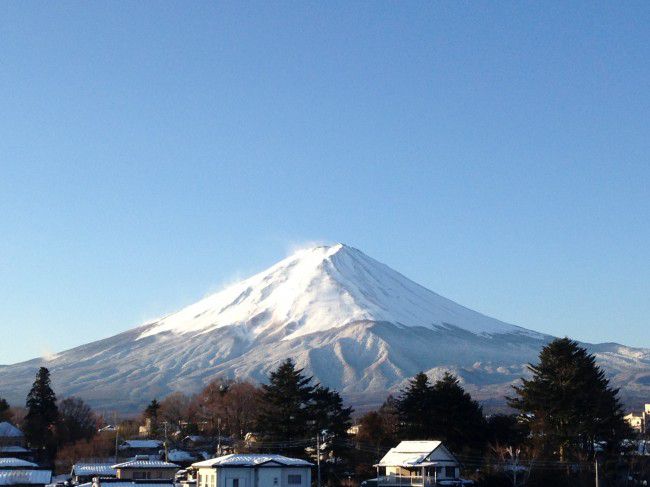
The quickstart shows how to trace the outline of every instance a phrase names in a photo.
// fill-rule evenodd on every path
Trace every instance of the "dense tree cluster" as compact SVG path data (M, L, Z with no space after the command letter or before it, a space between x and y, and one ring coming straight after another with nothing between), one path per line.
M485 485L545 485L550 481L571 485L592 474L589 465L597 457L603 464L604 475L611 478L621 441L629 436L617 390L612 388L593 356L571 339L557 339L540 350L539 363L529 365L531 376L523 379L507 402L518 414L497 414L485 417L481 407L463 388L458 378L448 372L433 383L424 372L417 373L395 397L390 394L379 409L367 412L359 418L355 438L349 437L352 409L345 406L339 392L316 383L289 358L270 373L267 383L260 386L251 383L216 378L195 396L176 392L159 401L154 398L142 412L141 418L122 421L119 426L119 437L126 438L137 436L139 427L145 419L150 426L150 437L163 436L161 425L178 436L198 433L216 438L227 436L235 440L238 451L269 451L316 460L316 437L319 441L324 480L331 482L351 473L364 477L374 476L373 464L400 440L440 440L459 457L470 472L480 471L479 479ZM85 457L105 457L114 453L115 433L102 434L97 431L102 421L81 399L72 397L57 401L47 368L41 368L28 395L24 415L0 398L0 420L10 419L21 424L30 446L40 452L42 461L52 460L58 448L60 460L68 464ZM524 466L520 477L512 476L514 464Z

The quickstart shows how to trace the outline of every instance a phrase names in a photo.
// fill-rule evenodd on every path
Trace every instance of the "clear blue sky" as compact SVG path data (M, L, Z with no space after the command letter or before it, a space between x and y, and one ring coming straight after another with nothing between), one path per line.
M114 334L189 303L229 281L259 271L285 256L291 248L312 241L349 243L442 295L497 318L544 332L584 339L650 346L650 7L647 2L153 2L17 2L0 4L0 363L11 363Z

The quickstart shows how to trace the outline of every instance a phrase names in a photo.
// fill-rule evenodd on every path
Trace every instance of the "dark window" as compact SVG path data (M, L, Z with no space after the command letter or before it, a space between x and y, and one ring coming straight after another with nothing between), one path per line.
M232 483L232 487L239 487L239 480L240 479L236 478L234 479L233 479Z
M449 478L454 478L455 476L455 467L452 467L449 466L445 467L445 476Z
M291 474L289 475L288 476L288 484L291 485L298 485L302 484L302 475Z

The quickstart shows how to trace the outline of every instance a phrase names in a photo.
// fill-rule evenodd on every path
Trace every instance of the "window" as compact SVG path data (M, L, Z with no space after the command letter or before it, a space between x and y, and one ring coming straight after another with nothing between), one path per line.
M240 479L236 478L232 480L232 487L239 487L239 480Z
M133 474L133 479L136 480L147 480L151 479L151 472L143 471L134 471Z
M455 478L455 467L451 466L446 466L445 469L445 476L449 478Z
M301 485L302 483L302 476L299 474L292 474L288 475L288 484L291 485Z

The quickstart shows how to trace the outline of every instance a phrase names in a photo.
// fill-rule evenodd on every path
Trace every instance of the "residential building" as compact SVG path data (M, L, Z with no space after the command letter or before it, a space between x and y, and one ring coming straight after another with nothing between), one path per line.
M0 446L25 446L25 438L23 432L11 423L5 421L0 423Z
M162 441L158 440L124 440L119 447L122 456L130 457L146 455L150 457L155 457L160 458L160 453L164 446Z
M192 468L196 470L197 487L311 487L311 469L313 464L304 460L287 457L275 454L230 454L193 464Z
M386 487L403 485L425 487L438 485L461 484L460 473L460 464L451 452L439 441L403 441L395 447L390 449L387 453L375 467L377 468L377 485Z
M51 482L52 476L51 470L41 469L37 464L16 458L0 458L0 486L5 487L43 487Z
M134 460L113 465L112 468L116 470L116 479L129 481L133 480L137 481L142 480L173 480L176 473L180 468L179 465L161 460L150 460L146 457L136 456Z
M78 463L73 465L70 476L72 483L76 485L85 483L92 482L93 478L99 477L104 478L117 478L117 470L113 468L112 463Z
M624 419L633 430L638 433L643 433L645 430L645 419L646 413L644 412L640 414L630 413L624 416Z

